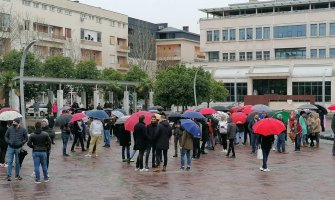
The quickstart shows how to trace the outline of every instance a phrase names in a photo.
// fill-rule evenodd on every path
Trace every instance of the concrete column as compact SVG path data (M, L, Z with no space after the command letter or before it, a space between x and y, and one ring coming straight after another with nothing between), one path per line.
M54 101L55 100L53 91L48 91L48 101L49 99L52 104Z
M63 106L64 104L63 103L64 99L63 94L63 90L57 90L57 100L58 112L57 116L59 116L61 114L61 110L60 110Z
M114 94L111 90L108 94L109 94L109 102L114 105Z
M98 105L99 101L99 92L100 91L96 90L94 91L93 92L93 103L94 109L96 109Z
M247 81L247 95L253 95L253 80L250 78L248 78Z
M82 103L84 108L87 108L87 103L86 99L87 99L86 91L82 91L81 94L81 103Z
M153 101L154 92L150 91L152 92L149 92L149 107L153 107L154 106Z
M133 94L133 102L134 108L134 112L137 112L137 108L136 110L137 104L137 94L135 91Z
M128 91L124 91L123 106L123 107L126 112L128 116L129 114L129 92Z
M292 84L292 79L293 78L289 77L287 79L287 95L293 95ZM292 100L287 100L287 103L292 104Z
M13 88L11 91L10 89L9 96L9 103L10 107L14 109L19 111L20 109L20 102L19 95L18 97L15 93L15 91Z
M331 78L330 76L331 86L331 102L330 103L335 101L335 78L333 75Z

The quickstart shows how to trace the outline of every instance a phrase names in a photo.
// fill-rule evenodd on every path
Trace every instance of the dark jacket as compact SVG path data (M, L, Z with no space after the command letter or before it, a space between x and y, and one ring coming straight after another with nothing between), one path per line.
M55 118L53 116L49 116L46 118L48 121L49 126L51 129L54 128L55 124Z
M261 143L261 148L264 149L271 149L273 141L274 141L274 135L266 136L260 135L259 140L260 145Z
M112 123L111 120L105 120L104 123L104 130L111 130Z
M147 136L146 136L148 140L148 146L150 146L154 144L155 136L156 131L158 123L157 125L157 123L151 124L153 123L149 124L147 127L147 131L146 132Z
M228 122L227 129L227 133L228 139L235 139L237 130L237 126L232 122L230 122L229 124Z
M55 131L52 129L48 127L50 126L45 126L47 127L42 127L42 131L46 132L46 134L47 132L50 138L55 138Z
M242 124L238 124L236 125L237 127L237 132L245 132L245 127L244 126L246 125Z
M133 131L135 145L134 146L134 150L145 150L147 146L146 129L145 124L141 122L140 122L136 124L134 128L134 133Z
M6 148L8 144L6 143L5 139L5 135L7 131L8 127L6 126L0 126L0 147L2 148Z
M202 133L202 140L203 142L207 142L209 139L209 128L207 123L203 121L201 121Z
M10 147L15 148L20 148L27 142L28 138L27 132L26 129L20 126L19 128L16 128L12 126L8 128L5 135L5 140Z
M169 140L172 135L172 129L168 121L166 120L159 122L157 129L156 130L155 139L155 143L156 149L168 150L169 148Z
M125 130L125 128L123 124L121 125L116 125L117 132L121 133L119 134L120 146L131 146L131 133L129 131Z
M331 123L331 128L334 134L335 132L335 115L334 113Z
M75 135L77 134L81 134L82 132L82 131L77 122L73 123L70 127L71 129L71 133Z
M36 129L34 133L30 135L27 145L31 148L36 152L45 152L50 149L51 140L48 134L40 129Z
M259 121L255 121L254 119L250 121L248 127L250 133L254 133L253 129L253 125Z

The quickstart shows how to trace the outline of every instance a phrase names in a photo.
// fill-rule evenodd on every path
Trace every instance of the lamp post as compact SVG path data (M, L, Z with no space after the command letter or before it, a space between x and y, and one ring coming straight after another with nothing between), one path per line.
M237 101L237 77L239 73L240 72L236 72L235 76L234 87L234 99L236 101L234 101L236 105Z
M194 94L195 108L197 106L197 102L196 91L196 82L197 74L200 69L205 66L208 66L206 65L200 65L198 69L197 69L195 73L193 86Z
M324 108L325 106L325 78L327 69L325 68L323 73L322 86L322 101Z
M26 46L23 52L23 54L21 58L20 69L20 103L22 118L22 124L25 128L26 127L25 110L24 90L23 80L24 72L24 65L26 58L28 52L32 45L38 41L34 40L33 40Z

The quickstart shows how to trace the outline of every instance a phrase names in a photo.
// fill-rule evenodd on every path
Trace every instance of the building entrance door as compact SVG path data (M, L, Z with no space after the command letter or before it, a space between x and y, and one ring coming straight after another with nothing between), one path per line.
M256 95L272 94L287 95L287 79L254 79L253 82L253 94Z

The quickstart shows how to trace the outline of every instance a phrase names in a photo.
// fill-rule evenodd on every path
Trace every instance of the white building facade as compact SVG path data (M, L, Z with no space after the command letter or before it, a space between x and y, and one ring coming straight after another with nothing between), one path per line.
M314 95L318 103L322 102L329 104L335 101L335 80L334 76L335 50L335 1L329 0L311 0L307 1L299 0L264 1L260 2L256 0L241 4L233 4L223 8L201 9L208 16L200 20L201 44L201 51L206 54L206 69L212 72L213 78L224 81L226 88L230 91L230 95L226 100L232 102L242 102L245 95L266 94L295 95Z

